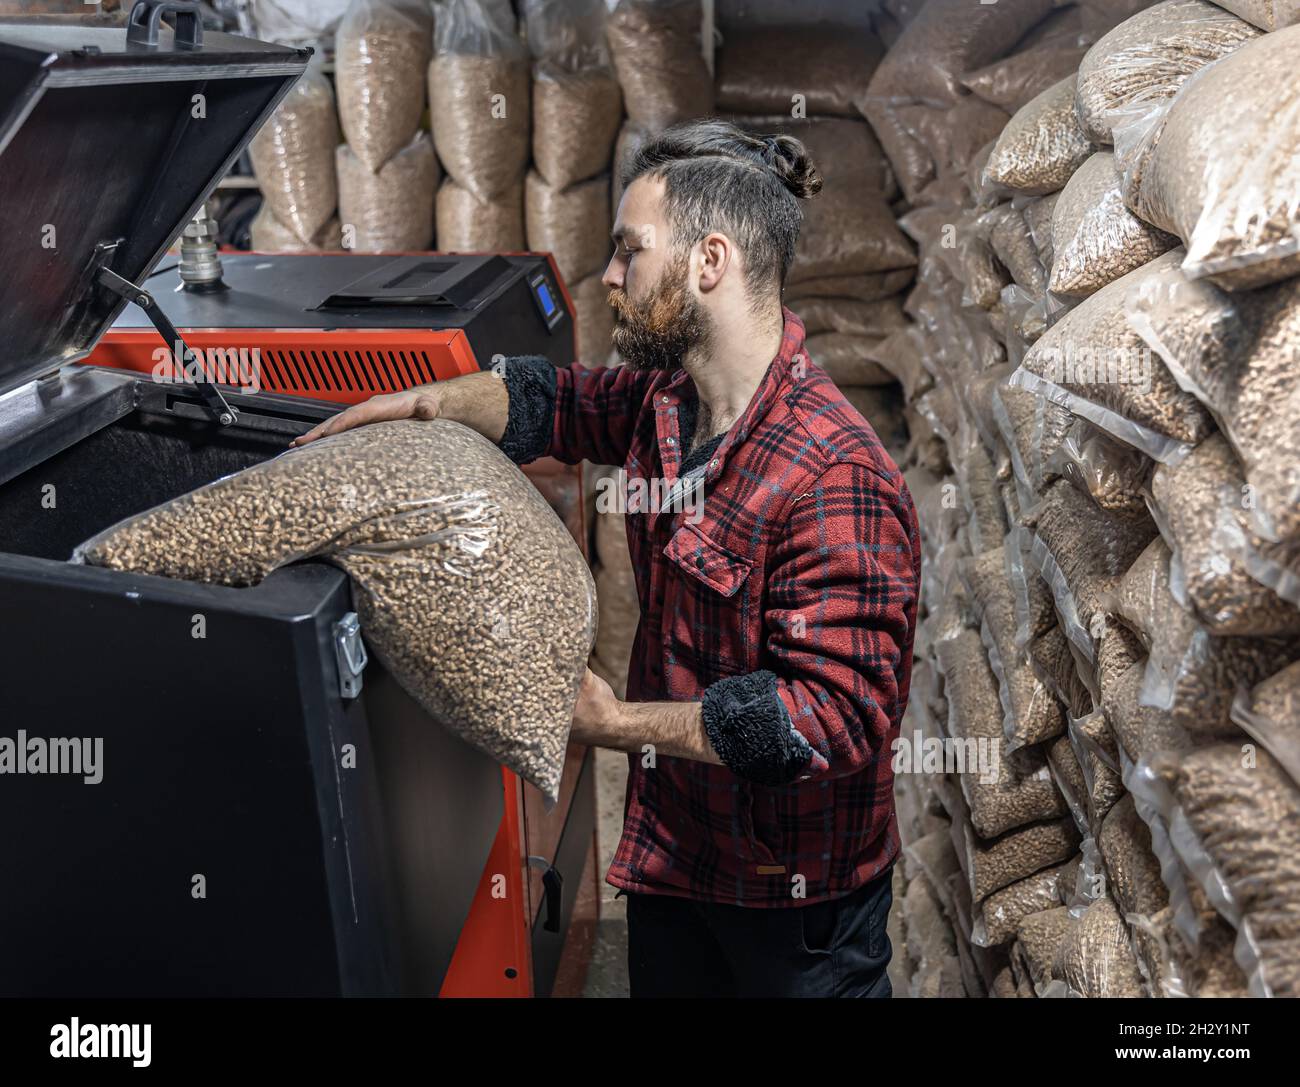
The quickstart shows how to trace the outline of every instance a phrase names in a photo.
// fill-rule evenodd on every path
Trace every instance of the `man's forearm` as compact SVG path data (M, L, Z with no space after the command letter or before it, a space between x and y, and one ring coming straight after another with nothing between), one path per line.
M619 702L617 711L597 721L589 722L584 742L600 746L640 754L648 744L656 754L721 764L706 735L699 702L628 703Z
M505 381L496 372L485 371L461 376L432 385L420 387L420 391L436 392L439 399L439 416L462 424L475 430L494 443L499 444L507 426L509 414L509 396Z

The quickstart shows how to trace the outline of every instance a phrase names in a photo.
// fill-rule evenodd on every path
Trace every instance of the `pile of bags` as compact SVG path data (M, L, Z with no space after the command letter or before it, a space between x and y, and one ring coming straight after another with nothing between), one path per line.
M1283 73L1300 59L1300 26L1279 26L1274 5L1200 0L985 6L927 0L878 66L862 103L910 204L899 223L920 250L906 329L896 335L921 374L904 383L909 417L927 420L942 449L906 465L926 546L915 678L904 732L945 751L986 752L976 771L956 763L896 777L902 839L905 965L912 992L1012 996L1296 995L1300 988L1300 865L1293 861L1300 824L1300 554L1300 204L1300 90ZM1011 114L967 163L953 161L951 144L983 109L973 98Z

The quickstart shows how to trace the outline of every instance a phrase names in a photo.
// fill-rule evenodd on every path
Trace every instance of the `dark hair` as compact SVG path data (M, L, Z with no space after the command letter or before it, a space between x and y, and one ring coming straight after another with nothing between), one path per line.
M781 288L793 259L803 216L798 200L810 198L820 191L822 182L801 141L787 135L754 135L719 119L675 125L647 142L624 165L621 178L624 188L642 175L662 179L665 186L665 210L681 246L692 246L716 229L733 238L744 254L750 298L757 301L774 286Z

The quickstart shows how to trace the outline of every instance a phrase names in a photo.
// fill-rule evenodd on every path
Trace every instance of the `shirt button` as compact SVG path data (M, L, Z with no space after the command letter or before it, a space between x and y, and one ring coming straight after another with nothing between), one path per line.
M675 445L675 439L670 436L666 438L666 444L670 446Z
M711 461L710 466L711 468L716 469L718 466L718 460L714 459L716 460Z
M661 398L661 402L664 404L668 404L670 401L670 397L667 395L663 395Z

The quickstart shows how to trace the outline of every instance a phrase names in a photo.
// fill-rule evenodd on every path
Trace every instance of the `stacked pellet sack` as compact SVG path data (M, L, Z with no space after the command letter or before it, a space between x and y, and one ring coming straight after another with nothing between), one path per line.
M605 42L605 0L527 0L523 5L528 42L533 57L532 94L532 165L525 182L525 223L528 248L551 253L575 305L579 360L590 365L605 365L610 355L613 317L601 279L612 250L607 225L612 222L610 165L622 117L622 97Z
M430 249L434 244L433 206L441 172L429 133L421 128L425 105L425 75L432 50L433 10L428 0L353 0L336 35L336 81L344 142L336 148L339 212L345 248L360 251L402 251Z
M797 255L786 280L785 303L805 321L807 358L825 370L901 460L906 443L901 391L894 372L874 359L884 338L906 326L902 293L912 279L916 260L914 248L896 225L890 203L898 194L891 166L854 102L885 52L876 35L866 28L828 23L747 26L742 22L724 27L717 57L716 103L718 111L755 134L787 134L804 142L823 180L822 191L805 205Z
M1065 819L1000 830L990 816L1019 791L990 793L967 773L902 775L898 812L908 857L934 838L915 814L943 807L974 908L967 926L958 901L948 913L955 939L993 950L991 995L1295 995L1300 984L1300 578L1300 257L1296 252L1300 93L1286 75L1300 59L1300 27L1279 27L1272 5L1171 0L1156 4L1088 4L1078 29L1093 41L1076 65L1023 102L966 179L916 166L935 157L898 102L871 102L881 139L920 205L902 219L920 247L918 285L907 305L922 365L935 386L919 400L955 468L951 481L915 475L928 561L912 714L948 722L948 739L1000 734L1012 774L1028 753L1041 752ZM951 27L965 5L929 0L880 67L907 73L918 60L895 54L926 28ZM1014 73L1023 42L1009 57L959 79L977 95ZM1034 833L1033 873L1007 867ZM1046 23L1071 19L1069 8L1047 14Z
M251 225L251 245L257 251L307 251L340 248L340 229L336 212L338 200L333 157L338 138L339 122L333 87L323 73L318 53L305 72L251 142L249 149L254 172L263 196L262 204Z
M509 0L439 0L435 7L434 55L428 66L428 94L433 141L446 174L436 199L436 230L439 248L446 251L522 251L525 247L523 191L530 153L531 82L528 56Z
M700 35L703 23L702 0L617 0L611 7L606 29L607 41L622 94L626 115L615 146L613 200L615 208L621 196L618 169L647 139L676 123L714 115L714 93L712 75L704 58Z

